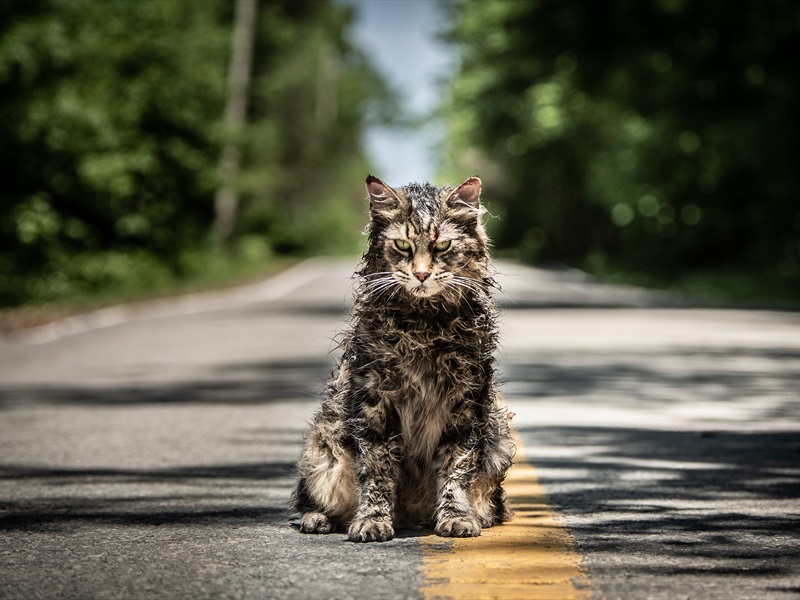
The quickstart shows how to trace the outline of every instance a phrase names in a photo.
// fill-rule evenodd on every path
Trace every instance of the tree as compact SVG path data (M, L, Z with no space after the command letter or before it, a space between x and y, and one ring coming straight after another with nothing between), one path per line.
M694 267L735 265L752 269L780 267L785 274L800 274L800 214L797 203L798 190L796 119L800 81L795 59L800 49L800 9L795 2L750 0L732 9L724 2L569 0L554 2L513 2L470 0L454 4L449 39L460 48L462 59L444 115L448 115L450 166L489 171L486 194L502 217L496 232L497 244L529 259L557 259L577 263L611 261L628 267L668 273Z
M0 0L0 271L0 306L56 300L117 289L148 289L193 276L227 260L260 264L273 253L327 251L359 239L363 173L368 168L359 142L365 126L393 97L366 57L348 42L351 8L319 0L264 0L239 4L259 11L234 19L233 4L225 0L194 2L132 2L128 0ZM231 41L235 20L253 26L253 49L231 57ZM228 127L224 123L227 66L232 58L236 72L253 72L249 87L244 77L231 77L236 93L229 94ZM212 235L215 219L220 236L229 236L231 252L222 257ZM239 201L215 203L215 191L220 188L238 192ZM251 70L238 59L253 54ZM226 157L221 180L218 168L221 153ZM248 104L247 127L240 127ZM240 28L238 39L251 37Z
M228 93L225 112L224 124L228 138L223 147L219 168L220 183L215 196L215 215L214 228L217 238L221 241L226 241L232 232L239 202L239 194L235 186L241 163L241 152L239 143L246 120L247 102L250 84L257 13L257 0L236 0L235 10L232 51L228 75Z
M274 0L261 6L255 51L250 120L244 139L244 170L239 182L243 200L236 233L245 236L266 235L275 251L282 253L325 252L338 248L357 249L363 224L363 177L368 165L362 149L362 133L371 122L388 120L400 112L395 95L363 52L349 40L348 29L353 17L352 7L309 0Z
M207 232L211 208L209 193L213 185L213 159L218 152L211 125L218 120L222 103L226 30L224 3L214 2L191 3L65 0L42 0L32 3L6 3L0 52L0 117L3 141L0 159L2 189L0 261L4 266L0 282L0 303L18 303L31 297L56 298L81 290L101 289L127 279L138 285L153 283L181 269L181 251Z

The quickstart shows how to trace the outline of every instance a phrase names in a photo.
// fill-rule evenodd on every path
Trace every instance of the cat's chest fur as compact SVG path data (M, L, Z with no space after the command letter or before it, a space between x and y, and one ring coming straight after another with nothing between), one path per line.
M422 318L380 313L364 319L357 327L370 342L361 348L361 382L381 399L373 410L376 422L382 421L386 427L396 429L407 457L429 462L435 449L448 428L464 417L464 399L469 397L470 390L480 388L485 377L483 360L487 341L475 324L456 315L446 315L438 319Z

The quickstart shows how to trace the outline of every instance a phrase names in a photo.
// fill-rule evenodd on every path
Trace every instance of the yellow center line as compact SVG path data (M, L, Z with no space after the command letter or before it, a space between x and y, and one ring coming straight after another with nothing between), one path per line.
M572 538L549 505L533 466L522 457L521 444L518 443L517 461L510 471L504 485L515 515L509 522L482 531L479 537L448 540L432 535L422 539L423 557L422 570L424 581L420 591L425 599L500 599L504 600L569 599L581 600L591 598L590 582L587 574L581 567L581 556L575 551Z

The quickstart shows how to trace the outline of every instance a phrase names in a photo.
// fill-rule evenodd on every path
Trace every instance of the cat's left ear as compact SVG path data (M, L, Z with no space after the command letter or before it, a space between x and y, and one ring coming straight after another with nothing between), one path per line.
M451 192L446 201L448 205L454 208L466 207L474 210L479 208L480 204L481 180L476 176L468 179Z
M373 215L379 214L388 217L398 208L401 202L395 191L381 180L369 174L366 180L366 185L369 196L371 211Z

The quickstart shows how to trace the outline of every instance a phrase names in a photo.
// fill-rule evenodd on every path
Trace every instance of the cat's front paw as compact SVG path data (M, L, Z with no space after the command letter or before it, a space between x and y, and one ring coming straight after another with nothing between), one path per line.
M390 540L394 537L394 530L391 520L387 518L381 519L361 519L357 518L351 522L348 532L348 540L355 542L382 542Z
M331 533L333 526L329 518L321 512L310 512L303 515L300 522L300 532L314 534L326 534Z
M481 533L481 527L478 521L474 517L464 516L451 517L441 519L436 523L435 530L437 535L445 537L478 537Z

